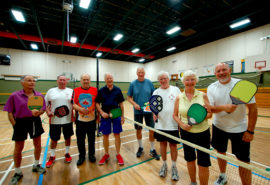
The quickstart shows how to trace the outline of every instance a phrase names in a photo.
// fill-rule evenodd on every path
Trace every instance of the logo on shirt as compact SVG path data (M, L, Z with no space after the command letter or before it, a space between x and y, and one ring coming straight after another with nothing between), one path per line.
M169 97L170 100L174 100L175 98L175 97L172 93Z

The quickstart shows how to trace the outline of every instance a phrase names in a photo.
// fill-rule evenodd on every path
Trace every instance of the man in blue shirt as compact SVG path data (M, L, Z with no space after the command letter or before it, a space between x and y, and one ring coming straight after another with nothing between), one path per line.
M101 116L101 123L100 130L103 134L103 142L105 153L105 154L99 162L99 165L103 165L109 158L109 136L112 131L113 131L115 139L115 143L116 151L117 154L116 157L119 165L123 165L124 161L121 155L120 154L120 149L121 143L120 134L122 131L122 124L124 124L124 105L123 107L124 98L120 88L119 88L113 84L113 77L110 73L106 73L104 79L105 77L106 86L105 86L99 90L98 95L96 101L96 106ZM111 109L121 108L122 115L118 117L114 118L111 118L110 115Z
M133 105L134 109L134 119L136 122L143 123L143 117L145 120L146 125L151 127L154 128L154 125L153 116L151 112L144 112L141 107L143 107L146 102L148 102L153 93L154 89L154 87L151 81L147 79L145 79L145 72L143 67L138 67L137 69L137 73L138 79L135 80L130 84L127 95L128 95L128 101ZM136 156L141 157L143 151L142 140L142 127L135 124L135 129L137 130L136 134L139 146ZM160 158L158 154L157 155L154 145L154 132L150 130L149 131L149 139L151 147L150 151L150 155L154 157L157 160L161 159Z

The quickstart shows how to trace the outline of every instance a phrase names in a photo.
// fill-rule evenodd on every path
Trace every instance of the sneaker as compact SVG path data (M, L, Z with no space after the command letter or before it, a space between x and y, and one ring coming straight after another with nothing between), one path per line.
M178 171L176 167L174 165L172 168L172 174L171 179L175 181L178 181L179 179Z
M102 132L98 132L97 135L97 137L99 137L103 136Z
M164 163L161 168L159 174L160 177L165 177L167 173L167 164Z
M143 152L143 148L141 147L139 147L137 152L136 155L137 157L141 157L141 156Z
M17 185L19 181L23 176L23 174L21 173L15 173L10 182L9 185Z
M38 172L39 174L43 174L47 171L43 168L38 164L39 165L33 165L32 172Z
M46 164L46 167L49 168L52 166L55 161L56 156L55 158L55 156L50 156L50 157Z
M154 150L150 151L150 156L154 157L156 160L160 160L160 156L157 154L155 148Z
M227 180L225 175L225 177L221 176L219 176L219 177L214 183L214 185L223 185L227 184Z
M99 165L103 165L109 158L109 154L105 154L99 162Z
M124 161L121 155L119 154L117 155L116 156L117 160L119 165L124 165Z
M85 158L80 158L80 156L77 162L77 166L78 166L82 165L85 160Z
M65 157L64 163L71 163L72 159L72 158L68 152L67 154L66 152Z
M92 156L89 156L89 161L93 163L96 162L96 157L94 155L90 155Z

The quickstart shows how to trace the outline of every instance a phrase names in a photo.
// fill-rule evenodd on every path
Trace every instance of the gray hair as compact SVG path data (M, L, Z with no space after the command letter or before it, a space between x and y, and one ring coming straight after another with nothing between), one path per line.
M138 70L143 69L145 72L144 67L140 66L137 68L136 74L138 71Z
M32 76L34 78L35 82L36 80L33 75L23 75L22 77L21 75L20 81L23 82L24 82L25 78L28 76Z
M158 79L163 75L165 75L170 79L169 73L165 71L160 71L158 74L158 78L156 79L160 80Z
M66 78L68 78L63 74L57 76L57 80L62 76Z
M81 80L83 76L88 76L91 81L91 76L89 74L85 73L86 74L82 74L80 77Z
M181 80L183 84L185 78L189 76L194 76L196 80L197 83L199 80L199 79L195 72L191 70L188 70L184 72L182 77Z
M113 78L113 75L111 73L107 72L104 74L104 80L106 80L106 76L109 75L111 75Z

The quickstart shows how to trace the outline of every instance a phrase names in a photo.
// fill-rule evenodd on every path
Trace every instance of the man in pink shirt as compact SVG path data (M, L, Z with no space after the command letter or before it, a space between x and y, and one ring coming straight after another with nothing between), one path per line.
M35 159L32 170L34 172L39 172L41 175L47 171L39 165L39 161L41 150L41 134L44 133L41 122L40 115L43 114L46 109L46 107L43 95L41 93L34 90L35 86L35 81L34 77L30 75L22 76L21 83L24 89L12 93L5 105L4 110L8 112L8 118L14 130L12 140L16 141L15 142L14 153L14 159L15 173L11 180L10 185L19 183L18 182L23 176L22 172L20 168L22 157L22 151L24 147L25 140L27 139L28 133L33 140L34 146L34 155ZM41 96L43 99L43 107L39 110L35 110L37 109L32 110L28 109L27 103L29 98L33 96Z

